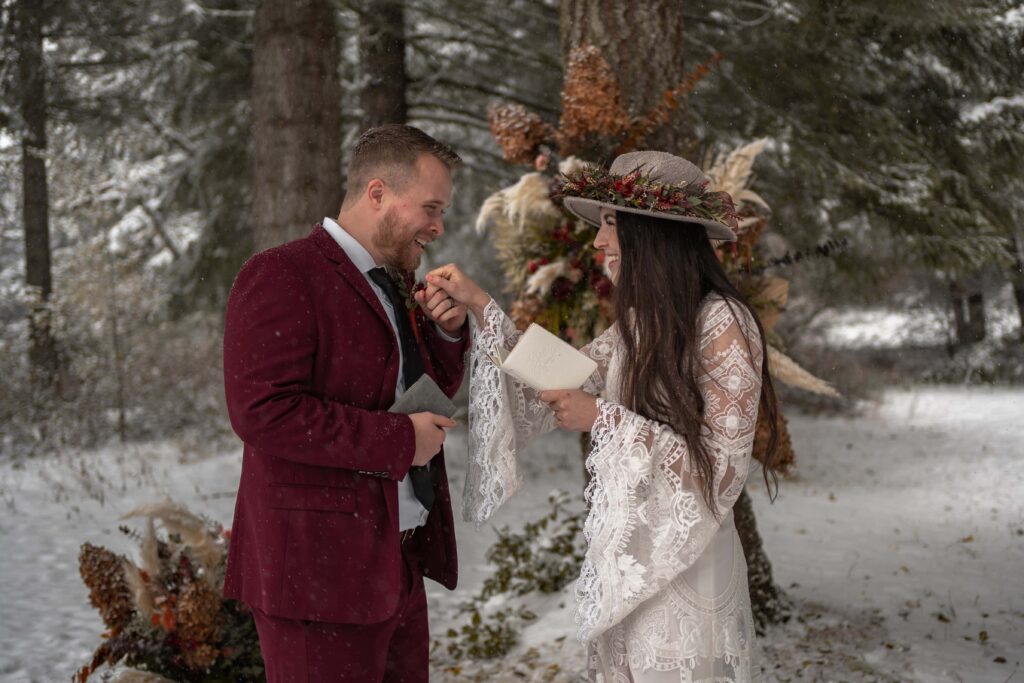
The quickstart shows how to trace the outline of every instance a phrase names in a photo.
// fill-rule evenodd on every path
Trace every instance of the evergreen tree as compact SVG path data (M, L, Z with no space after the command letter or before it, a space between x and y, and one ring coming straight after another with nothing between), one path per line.
M253 209L256 249L263 249L308 234L311 224L325 216L335 214L341 204L341 95L338 71L339 63L338 40L334 11L327 0L261 0L255 14L255 57L253 75L253 134L255 149L254 199Z
M406 50L405 41L405 0L367 0L357 6L360 27L359 34L359 63L362 85L360 101L363 114L361 125L364 129L387 123L405 123L407 118L407 104L406 93L409 81L405 65Z
M47 71L43 56L43 31L48 17L43 3L31 0L19 0L13 7L14 43L18 69L17 81L20 98L22 169L22 213L25 261L25 282L29 295L29 358L35 388L48 389L56 383L59 366L57 346L51 324L50 299L52 292L52 279L49 216L49 199L46 161L48 156L46 91Z
M867 299L872 293L868 285L889 267L923 266L950 274L968 273L988 263L1009 261L1007 249L1019 215L1019 194L1000 191L1019 177L1024 130L1020 97L1024 90L1021 3L1015 0L982 1L838 2L831 0L766 1L760 2L690 3L691 48L697 60L717 50L723 56L718 78L707 79L691 102L703 139L712 142L770 136L776 150L760 163L759 185L774 210L773 227L795 243L808 244L829 237L847 236L854 245L841 277L823 281L824 290L836 292L855 280Z

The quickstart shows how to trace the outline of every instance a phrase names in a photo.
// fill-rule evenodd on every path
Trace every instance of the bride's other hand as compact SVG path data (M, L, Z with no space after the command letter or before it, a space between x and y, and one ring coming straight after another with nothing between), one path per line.
M550 390L539 393L539 398L548 404L555 413L558 426L565 430L584 432L590 432L598 416L597 397L581 390Z
M431 286L441 290L458 303L467 307L477 318L482 325L484 321L484 311L491 298L474 280L467 275L456 265L452 263L432 270L426 276L429 296Z

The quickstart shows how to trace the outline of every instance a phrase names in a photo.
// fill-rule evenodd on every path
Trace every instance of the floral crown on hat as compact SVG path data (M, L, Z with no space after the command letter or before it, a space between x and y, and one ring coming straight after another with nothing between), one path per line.
M588 166L564 176L553 196L559 198L576 197L630 210L654 214L661 213L672 219L687 218L703 221L710 221L727 226L735 233L738 229L738 217L732 198L726 191L709 191L707 181L685 185L662 184L652 180L639 168L621 175L613 174L600 167Z

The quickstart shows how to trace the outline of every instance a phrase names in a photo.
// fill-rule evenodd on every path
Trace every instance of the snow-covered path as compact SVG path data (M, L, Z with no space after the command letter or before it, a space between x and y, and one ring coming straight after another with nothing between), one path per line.
M782 483L781 497L771 506L758 488L752 487L761 529L778 581L795 601L796 618L764 639L769 680L890 681L1024 681L1024 393L1015 389L926 388L892 393L858 418L789 416L799 460L798 477ZM229 524L239 464L239 449L205 454L203 445L155 444L60 456L0 470L0 683L65 681L89 657L103 627L77 574L77 549L82 542L100 543L120 552L135 552L134 544L117 531L119 515L135 505L169 495L199 512ZM526 486L493 523L517 528L545 513L547 493L558 487L576 493L582 484L577 436L558 433L539 440L525 459ZM509 671L513 665L537 680L571 680L581 661L563 593L524 635L524 644L504 662L488 668L507 671L488 680L525 680ZM458 602L474 593L488 573L482 555L494 539L493 531L459 525L461 586L454 594L433 586L429 589L433 633L447 630ZM452 433L448 449L454 491L461 491L465 430ZM543 678L544 664L557 657L565 676ZM524 653L529 646L541 649L541 660L523 669ZM479 668L467 666L460 680Z
M783 483L780 498L770 507L763 496L756 497L758 518L777 581L794 596L841 612L854 609L882 615L888 640L874 643L863 655L867 663L904 660L908 666L894 671L909 680L995 682L1024 679L1024 618L1024 392L998 389L929 388L889 394L881 405L860 419L794 417L791 425L799 461L799 477Z

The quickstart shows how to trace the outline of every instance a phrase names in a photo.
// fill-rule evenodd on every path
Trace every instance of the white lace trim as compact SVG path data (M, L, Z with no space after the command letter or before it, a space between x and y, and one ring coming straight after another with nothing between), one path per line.
M492 516L495 511L517 491L521 484L521 476L515 454L536 436L553 430L556 426L553 412L537 398L536 392L526 385L502 373L492 359L497 356L496 349L511 350L522 334L492 298L485 308L483 328L478 324L475 316L470 316L474 344L470 356L469 447L470 456L463 496L463 519L480 525ZM615 326L580 350L593 358L600 367L586 382L583 390L597 394L604 389L603 371L615 348Z

